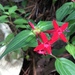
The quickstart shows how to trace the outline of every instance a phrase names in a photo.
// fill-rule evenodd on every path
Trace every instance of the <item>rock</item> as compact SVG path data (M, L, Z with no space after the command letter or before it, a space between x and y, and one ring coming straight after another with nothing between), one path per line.
M20 72L22 67L23 62L23 58L17 59L12 59L11 57L11 53L14 53L12 52L10 53L4 57L0 60L0 75L19 75ZM8 34L12 33L12 32L8 25L4 23L0 23L0 41L4 41L2 40L6 38ZM3 53L6 48L6 46L4 46L0 48L0 55ZM18 57L20 56L19 54Z
M4 40L4 37L3 39L4 35L3 33L0 29L0 42Z

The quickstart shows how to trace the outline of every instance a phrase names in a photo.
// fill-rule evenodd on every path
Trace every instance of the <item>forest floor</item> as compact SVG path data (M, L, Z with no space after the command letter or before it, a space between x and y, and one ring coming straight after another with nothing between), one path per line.
M27 7L26 5L25 11L27 12L31 12L29 16L28 15L27 19L33 19L35 23L37 23L41 20L45 21L49 21L55 19L56 18L55 14L56 10L66 2L70 2L72 0L58 0L54 3L53 4L53 0L28 0ZM21 75L59 75L56 71L54 65L55 59L54 58L50 58L50 55L48 58L45 56L43 56L33 52L33 51L31 53L31 49L32 50L34 49L29 48L28 52L27 52L30 56L31 57L27 60L24 58L23 66L21 71L20 74ZM58 49L64 45L66 44L61 41L58 41L55 45L56 48ZM5 0L1 0L3 1L0 0L0 2L1 4L6 5L7 3L7 1ZM19 5L17 6L20 6L20 2L15 4ZM61 55L59 56L65 56L65 54ZM14 30L13 27L10 29ZM56 45L59 44L58 46ZM25 53L24 55L26 55Z

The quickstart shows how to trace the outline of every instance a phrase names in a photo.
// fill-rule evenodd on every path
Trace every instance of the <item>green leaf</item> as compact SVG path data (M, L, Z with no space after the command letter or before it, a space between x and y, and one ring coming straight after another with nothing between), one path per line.
M4 6L3 8L2 4L0 4L0 8L3 12L4 10Z
M56 11L56 17L57 21L62 21L64 18L65 17L73 11L72 8L73 2L68 2L64 4Z
M28 25L16 25L16 28L25 28L23 29L27 28L27 29L31 27Z
M75 21L75 11L71 13L65 20L65 21L69 21L74 19Z
M72 44L75 45L75 35L72 39Z
M24 17L28 17L31 13L29 12L27 13L26 13Z
M73 2L73 7L75 10L75 2Z
M65 47L66 49L73 57L75 60L75 46L71 44L69 44Z
M25 30L23 31L16 35L17 36L13 38L11 42L7 45L7 47L3 54L0 56L0 59L7 54L12 51L16 51L15 50L24 46L27 46L29 41L30 41L35 37L33 33L32 32L28 30Z
M13 22L16 24L21 25L28 22L27 21L27 20L20 18L21 19L17 19Z
M12 60L13 59L18 59L22 57L23 57L22 53L20 49L17 50L10 53L10 57L8 57Z
M22 4L23 7L26 7L28 0L23 0L21 4Z
M24 25L16 25L16 28L26 28L26 26Z
M23 47L22 48L23 51L27 51L29 47L27 46Z
M66 52L65 47L60 48L62 49L53 49L52 52L53 55L57 56L65 52L65 50Z
M25 11L24 9L23 9L18 9L18 10L21 14L26 12Z
M13 33L10 33L5 39L4 41L0 42L0 47L1 47L8 44L12 39L13 39L14 35Z
M38 29L39 27L41 31L45 31L53 28L52 21L40 21L37 25ZM60 27L63 23L62 22L58 22L58 23Z
M65 58L57 58L55 62L55 67L57 71L60 75L75 75L75 64L69 60Z
M0 16L0 23L7 22L8 22L7 17L9 16L5 15L1 15L3 16Z
M57 0L52 0L52 3L55 4Z
M14 38L14 34L12 33L11 33L5 38L4 43L7 44Z
M16 19L20 17L17 13L14 12L11 16L11 18L15 18Z
M17 6L14 6L10 7L8 11L10 14L15 13L16 9L17 11Z
M67 37L68 36L72 35L75 31L75 23L71 24L70 24L68 28L68 29L71 31L67 33Z
M3 12L3 14L8 15L9 15L9 12Z
M31 55L26 55L25 59L26 57L26 60L29 60L30 56Z
M31 47L36 47L38 45L37 41L35 37L34 36L31 40L31 41L28 42L28 46Z
M11 6L8 5L4 6L4 10L8 10L10 7Z
M4 46L5 45L4 41L1 41L0 44L0 48Z
M52 26L52 22L50 21L40 21L37 25L37 27L41 29L41 31L45 31L50 29L54 26Z

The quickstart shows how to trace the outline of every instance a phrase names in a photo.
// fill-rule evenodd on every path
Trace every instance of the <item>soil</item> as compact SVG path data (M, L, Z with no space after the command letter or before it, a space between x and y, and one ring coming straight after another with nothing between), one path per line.
M24 58L23 65L22 69L20 73L20 75L59 75L56 71L54 65L55 59L53 58L48 58L45 56L40 55L32 51L34 50L31 48L30 47L28 51L24 53L24 57L26 56L26 54L30 55L30 58L28 60L25 58ZM56 18L55 15L56 10L63 4L66 2L72 1L70 0L57 0L55 4L52 3L53 0L28 0L27 7L26 5L25 11L27 12L31 12L31 14L26 18L29 19L33 19L36 23L40 21L41 20L45 21L52 20ZM57 41L57 45L56 43L55 46L57 49L63 46L65 44L61 41L60 41L58 42ZM8 2L6 2L10 0L0 0L0 3L4 5L8 4ZM59 56L63 56L63 57L68 54L66 53L63 54ZM16 3L19 7L21 2L17 3ZM10 28L15 32L15 29L14 31L13 27ZM58 43L59 45L57 46Z

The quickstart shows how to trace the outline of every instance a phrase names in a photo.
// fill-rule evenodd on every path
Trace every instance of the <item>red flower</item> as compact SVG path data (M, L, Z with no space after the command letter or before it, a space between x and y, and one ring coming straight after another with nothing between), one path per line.
M52 54L51 45L52 43L53 45L53 42L49 40L48 39L45 34L46 33L41 32L39 35L42 41L42 43L38 40L39 45L33 50L40 54L45 54L43 55L48 54Z
M53 30L49 30L45 32L52 33L53 34L52 39L54 42L58 40L58 38L62 39L64 42L68 42L68 41L63 33L66 29L68 27L68 23L64 23L63 25L59 27L56 21L57 20L54 20L52 21L54 28Z
M29 21L28 23L32 29L36 29L35 28L33 23Z
M40 34L41 30L39 28L35 27L33 23L32 22L28 22L28 23L32 29L33 33L37 36Z

